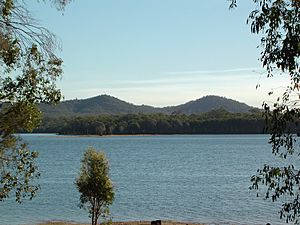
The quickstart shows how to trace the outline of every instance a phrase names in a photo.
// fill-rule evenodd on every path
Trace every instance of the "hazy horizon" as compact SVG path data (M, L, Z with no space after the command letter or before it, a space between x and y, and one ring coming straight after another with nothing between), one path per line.
M141 103L141 104L129 101L125 99L120 98L120 97L107 94L104 93L102 94L91 96L84 98L80 98L64 99L61 101L83 100L90 99L90 98L94 98L102 96L108 96L116 98L122 101L124 101L131 104L138 105L140 106L141 105L149 106L157 108L170 107L179 105L183 104L200 99L205 97L214 96L219 97L223 97L227 99L234 100L241 103L244 103L252 107L256 107L256 106L251 105L246 102L238 101L240 100L236 99L229 98L225 96L216 95L212 94L198 97L199 98L194 99L190 99L184 102L178 103L180 104L170 105L158 106ZM262 108L260 107L258 107L258 108Z
M101 94L108 94L138 104L144 104L156 106L164 106L177 104L211 94L228 97L257 107L261 106L263 101L272 101L277 98L268 96L268 92L280 89L286 82L283 78L266 79L266 74L262 68L259 59L260 49L256 47L260 44L260 36L251 34L250 27L246 23L247 16L255 5L250 1L239 2L238 8L234 10L228 10L229 2L225 0L200 1L196 0L184 1L177 0L167 1L129 0L125 2L119 1L96 1L88 2L78 1L70 3L62 14L45 3L30 2L29 6L40 23L56 34L63 50L57 54L64 60L64 74L58 85L66 99L85 98ZM258 83L261 87L256 89Z

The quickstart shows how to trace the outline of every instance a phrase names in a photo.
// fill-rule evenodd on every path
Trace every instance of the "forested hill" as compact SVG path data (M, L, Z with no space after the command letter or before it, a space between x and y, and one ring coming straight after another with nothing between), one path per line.
M190 115L191 114L196 114L208 112L217 109L222 108L229 112L236 113L242 113L249 112L253 107L247 105L247 104L223 97L215 96L206 96L196 100L192 101L176 106L165 107L161 108L143 105L136 105L126 102L114 97L107 95L101 95L95 97L79 100L70 100L61 102L58 106L53 106L42 104L41 103L40 108L46 117L76 116L90 116L102 114L110 114L147 113L145 114L154 113L159 113L168 114L177 113Z
M164 109L169 112L178 112L189 115L192 114L197 114L204 113L221 108L229 112L234 113L245 113L249 112L249 111L254 108L246 104L230 99L224 97L214 96L206 96L201 98L194 101L191 101L181 105L170 107L165 107Z
M108 95L102 95L94 97L85 99L77 100L73 100L63 101L56 106L52 106L44 104L40 105L40 108L45 116L48 117L73 116L90 116L102 114L116 114L139 113L150 113L163 112L162 109L156 108L149 106L142 105L140 106L129 103Z

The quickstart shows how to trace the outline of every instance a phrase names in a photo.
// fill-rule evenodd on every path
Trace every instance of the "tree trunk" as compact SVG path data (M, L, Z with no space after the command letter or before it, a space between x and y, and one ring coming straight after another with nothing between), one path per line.
M92 203L92 225L95 225L95 201L93 198Z
M97 225L97 223L99 216L99 203L97 197L95 200L95 209L94 207L95 215L95 225Z
M98 217L99 216L95 215L95 225L97 225Z
M94 225L94 212L92 212L92 225Z

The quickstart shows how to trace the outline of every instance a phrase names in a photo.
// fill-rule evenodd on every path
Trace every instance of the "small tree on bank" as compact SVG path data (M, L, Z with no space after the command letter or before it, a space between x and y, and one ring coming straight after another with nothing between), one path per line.
M109 168L108 161L105 156L104 152L97 152L94 148L90 147L85 153L81 162L81 168L79 176L76 181L76 185L78 190L81 194L79 207L88 210L89 214L92 219L92 225L96 225L98 220L100 216L106 217L109 213L109 205L111 205L114 199L113 185L109 177Z

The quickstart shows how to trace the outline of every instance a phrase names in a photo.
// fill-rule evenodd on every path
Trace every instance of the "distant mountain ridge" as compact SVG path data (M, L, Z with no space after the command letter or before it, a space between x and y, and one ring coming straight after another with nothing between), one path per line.
M248 111L254 108L244 103L239 102L235 100L230 99L223 97L211 95L210 96L206 96L196 100L187 102L187 103L181 105L170 107L166 107L165 109L169 111L178 112L186 114L196 114L205 113L214 110L222 108L229 112L236 113L241 113L250 112Z
M84 116L102 114L117 114L140 113L159 113L170 114L174 113L189 114L198 114L208 112L217 109L222 108L229 112L236 113L243 113L248 112L254 108L244 103L239 102L235 100L223 97L211 95L205 96L196 100L187 102L187 103L175 106L161 107L156 107L144 105L135 105L111 96L107 95L99 95L99 96L78 100L71 100L63 101L56 106L52 106L44 104L40 104L40 108L43 113L47 116L51 117L62 116Z

